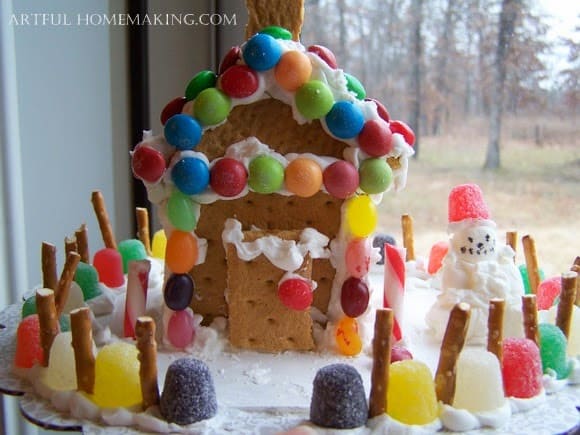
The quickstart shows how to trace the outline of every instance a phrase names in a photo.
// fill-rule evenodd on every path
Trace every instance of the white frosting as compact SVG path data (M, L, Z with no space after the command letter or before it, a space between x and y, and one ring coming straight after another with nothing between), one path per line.
M536 396L529 398L524 398L508 397L511 407L512 413L516 413L523 412L533 409L540 405L546 401L546 393L544 389Z
M463 432L484 427L499 428L506 424L509 420L511 416L511 407L509 401L506 400L503 406L493 411L483 411L473 413L464 409L456 409L448 405L442 404L442 406L440 418L445 428L458 432Z

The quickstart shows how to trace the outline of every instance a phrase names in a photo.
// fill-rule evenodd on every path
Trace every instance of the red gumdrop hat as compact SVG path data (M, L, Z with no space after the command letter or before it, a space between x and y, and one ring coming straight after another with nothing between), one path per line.
M483 198L483 194L479 186L475 184L462 184L454 187L449 194L448 205L448 215L449 223L459 222L468 219L479 219L486 220L490 218L489 210Z

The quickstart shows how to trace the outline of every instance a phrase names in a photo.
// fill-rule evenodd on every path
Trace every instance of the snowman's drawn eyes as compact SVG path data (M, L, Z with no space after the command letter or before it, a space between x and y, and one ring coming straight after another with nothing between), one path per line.
M473 241L474 241L472 237L468 237L468 241L471 243L473 243Z
M484 244L480 242L480 243L477 244L477 248L480 249L484 247Z
M488 243L489 242L491 237L490 236L489 234L486 234L485 239Z

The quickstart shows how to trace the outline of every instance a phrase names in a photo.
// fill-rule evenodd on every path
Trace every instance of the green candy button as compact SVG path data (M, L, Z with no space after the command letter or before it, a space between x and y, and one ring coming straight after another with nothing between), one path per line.
M376 194L385 192L390 185L392 181L393 176L391 167L388 164L385 159L377 158L371 158L363 161L360 166L359 170L360 184L360 188L365 192L369 194Z
M355 94L356 98L363 101L366 96L366 92L361 82L357 78L350 74L344 73L345 78L347 82L347 89Z
M249 171L248 184L250 188L259 193L266 194L274 193L282 188L284 177L284 167L279 161L272 157L267 155L261 155L254 158L249 165Z
M193 100L199 95L199 93L208 88L211 88L215 86L217 79L217 75L212 71L208 70L204 70L195 75L190 81L186 87L185 96L188 101Z
M301 115L308 119L317 119L326 116L330 111L334 103L333 95L329 87L323 82L316 80L311 80L299 88L295 95L295 100L296 106Z
M231 106L231 102L229 97L219 90L215 88L209 88L200 92L194 102L193 112L196 119L204 126L209 126L218 124L224 121L228 116Z
M282 27L278 26L268 26L259 31L258 33L265 34L267 34L277 39L287 40L291 40L292 38L292 33L288 30Z

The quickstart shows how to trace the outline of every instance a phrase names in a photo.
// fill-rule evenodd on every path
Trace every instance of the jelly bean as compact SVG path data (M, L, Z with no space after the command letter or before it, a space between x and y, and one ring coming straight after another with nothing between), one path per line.
M204 127L219 124L227 118L231 107L231 102L229 97L219 90L215 88L209 88L202 91L195 100L193 110L194 115Z
M172 169L171 174L172 181L181 192L187 195L193 195L201 192L205 190L209 183L209 168L206 162L196 157L185 157L177 162Z
M249 39L243 49L243 57L247 65L253 69L259 71L265 71L274 67L278 62L282 54L282 47L276 39L267 34L256 34Z
M176 98L167 103L163 109L160 115L160 122L164 126L168 119L177 114L182 113L183 108L187 101L186 97L176 97Z
M223 58L219 66L218 70L220 75L224 73L228 69L233 66L237 64L238 60L240 59L241 51L240 47L236 46L231 47Z
M391 364L398 361L412 360L413 356L411 352L406 348L400 345L393 345L391 349L391 358L390 360Z
M228 96L232 98L245 98L251 96L258 90L259 84L259 79L257 74L255 71L244 65L234 65L226 70L220 78L220 86L223 92Z
M297 158L289 163L285 171L285 180L286 188L292 193L301 197L309 197L315 195L320 189L322 185L322 171L319 165L314 160L306 158Z
M182 231L189 232L195 229L197 223L197 219L194 204L190 197L182 193L178 190L174 190L169 198L167 202L167 213L170 223L176 228Z
M411 146L413 146L415 142L415 135L412 129L406 124L403 121L395 120L389 122L390 130L394 133L398 133L402 135L407 143Z
M110 248L105 248L95 252L93 259L93 265L98 272L100 281L108 287L113 288L119 287L123 285L125 281L123 273L123 267L121 254L117 250Z
M367 310L370 295L368 287L360 278L350 277L343 284L341 290L341 307L346 315L353 318L361 316Z
M307 51L315 54L323 60L330 68L334 69L339 68L334 53L326 47L319 45L312 45L307 48Z
M16 334L16 348L14 360L14 366L21 368L31 368L36 364L40 364L44 358L44 353L40 341L40 332L39 319L37 313L26 317L19 323Z
M147 253L144 244L140 240L136 239L128 239L121 241L118 245L118 250L121 255L122 259L123 267L123 272L126 274L128 271L128 265L130 261L143 260L147 258Z
M383 156L388 154L393 150L392 134L388 124L383 119L366 121L358 137L358 143L361 149L370 156L375 157Z
M369 194L376 194L384 192L388 189L391 184L393 177L392 170L386 160L381 158L371 158L363 161L359 167L360 185L361 190Z
M349 162L340 160L333 163L326 168L323 173L323 182L326 190L334 197L342 199L346 199L355 193L359 184L359 175L357 169Z
M164 129L164 136L168 143L180 150L191 150L198 144L201 139L202 131L201 127L197 121L187 114L177 114L170 118L166 123Z
M292 33L288 30L282 27L278 26L269 26L264 28L259 31L260 34L266 34L272 36L273 38L285 40L291 40L292 38Z
M177 230L174 230L167 241L166 253L165 257L166 265L173 273L186 273L190 271L196 263L198 258L198 247L196 238L190 233Z
M336 344L341 354L348 356L354 356L360 353L362 349L362 342L358 332L358 324L355 318L345 317L339 321L335 334Z
M179 349L182 349L193 343L195 336L195 331L193 317L189 310L175 311L171 316L168 323L167 337L171 345Z
M346 218L348 227L352 235L356 237L367 237L373 232L376 227L378 218L376 208L374 204L368 195L359 195L348 200L346 206Z
M210 187L219 195L225 197L234 197L240 194L246 186L248 175L246 169L242 163L232 158L222 158L213 165L210 171Z
M295 50L284 53L275 68L275 78L277 83L284 89L291 92L295 91L309 80L312 70L312 66L309 58L303 53Z
M304 279L296 278L288 278L278 285L278 296L283 305L291 309L299 311L303 311L307 309L311 306L313 299L313 291L310 283Z
M537 306L538 310L547 310L551 308L554 304L556 300L559 296L561 292L561 277L556 276L542 281L538 286L536 291L537 301Z
M365 98L365 101L371 101L376 104L377 113L381 119L387 122L389 122L390 118L390 116L385 106L379 101L373 98Z
M164 297L165 303L171 310L178 311L184 310L190 305L194 292L194 282L189 274L172 274L166 282L164 290Z
M24 318L37 313L36 302L36 296L34 295L25 300L22 307L21 313L21 317Z
M200 93L204 90L215 86L217 80L217 76L214 72L209 70L205 70L200 72L194 76L188 84L185 93L185 97L188 101L196 99Z
M349 139L357 136L362 129L364 124L364 117L360 108L351 102L347 101L339 101L334 104L330 112L326 115L325 120L327 127L333 135L341 139Z
M162 154L151 147L141 145L143 146L138 146L132 154L131 164L132 166L132 171L136 178L138 178L146 182L154 183L160 180L166 169L166 163Z
M345 254L345 260L347 271L352 277L361 278L368 274L370 263L370 249L368 246L367 239L361 238L357 238L348 243ZM355 315L350 317L356 317Z
M326 84L317 80L311 80L299 88L295 95L295 103L297 108L301 115L308 119L316 119L324 117L332 108L334 100L333 94Z
M366 97L366 92L361 82L357 78L350 74L344 73L345 78L347 83L347 89L355 95L357 99L362 100Z
M164 230L160 229L154 233L152 241L152 255L154 258L165 259L165 254L167 241Z
M284 179L284 167L278 160L268 155L259 155L252 160L249 165L249 171L248 184L250 188L259 193L265 194L274 193L282 188Z
M80 262L77 267L74 276L74 281L78 284L82 291L83 295L85 301L92 299L102 294L102 292L99 286L99 275L96 268L92 265Z
M564 379L568 377L570 369L568 361L566 349L567 345L567 340L561 329L554 325L550 324L540 323L538 327L540 338L540 351L542 362L543 372L546 373L550 370L555 372L557 379Z

